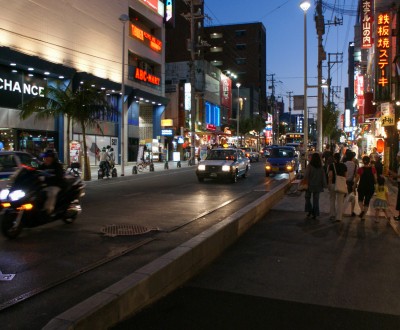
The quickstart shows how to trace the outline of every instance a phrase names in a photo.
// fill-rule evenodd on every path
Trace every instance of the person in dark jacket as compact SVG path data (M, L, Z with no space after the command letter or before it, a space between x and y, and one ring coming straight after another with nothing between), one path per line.
M358 194L358 200L360 207L361 211L360 216L361 220L365 220L365 214L368 209L370 201L374 193L375 184L377 183L377 176L375 167L371 166L370 157L364 156L362 159L363 166L358 169L355 181L356 185L358 184L357 190Z
M313 153L310 162L307 167L305 173L305 177L308 182L308 188L305 193L305 210L307 213L307 217L312 217L315 221L320 214L319 203L319 195L324 189L327 185L326 175L322 165L321 157L319 153ZM312 202L310 201L312 196Z
M45 172L44 180L47 185L44 189L47 195L47 198L44 204L44 209L50 216L54 210L56 204L57 198L58 193L63 187L65 183L64 178L64 171L62 165L58 160L57 156L53 150L48 150L42 155L43 159L43 164L39 165L39 169Z

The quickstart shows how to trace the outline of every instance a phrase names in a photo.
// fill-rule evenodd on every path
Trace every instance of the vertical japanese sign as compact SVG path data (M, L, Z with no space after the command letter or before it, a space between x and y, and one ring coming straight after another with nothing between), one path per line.
M383 126L394 126L395 122L395 116L394 109L391 103L387 102L381 104L381 118L380 118L382 127Z
M390 59L391 37L390 14L386 13L380 13L377 17L376 34L377 38L376 43L376 69L378 90L379 94L379 98L389 98L390 90Z
M362 2L361 23L361 29L362 43L361 47L364 49L369 48L371 48L373 44L372 32L373 18L373 11L372 13L373 5L373 0L363 0Z

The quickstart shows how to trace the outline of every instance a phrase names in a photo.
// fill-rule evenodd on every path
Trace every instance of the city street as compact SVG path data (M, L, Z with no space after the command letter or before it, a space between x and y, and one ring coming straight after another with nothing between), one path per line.
M273 179L265 178L262 162L253 164L249 178L239 180L236 184L208 181L201 184L196 181L195 167L185 167L144 173L122 177L86 182L86 194L82 203L83 212L73 225L67 225L59 221L39 227L24 230L15 241L0 237L0 271L4 274L16 274L12 281L1 281L0 321L4 329L28 328L39 329L48 323L52 318L129 274L231 214L265 193L275 184ZM128 235L112 236L114 226L118 227L127 226Z

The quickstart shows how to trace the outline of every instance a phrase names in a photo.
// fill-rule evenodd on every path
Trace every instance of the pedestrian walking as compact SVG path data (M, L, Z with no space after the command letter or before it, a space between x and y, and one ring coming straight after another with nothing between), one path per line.
M344 202L345 193L335 191L335 185L337 176L347 177L347 168L345 164L340 162L341 155L338 152L333 155L334 162L329 165L328 176L328 186L330 197L330 208L329 217L331 221L342 221Z
M349 195L355 192L355 185L354 183L358 167L358 165L355 160L355 153L351 151L349 151L346 157L346 161L343 163L346 165L347 171L346 179L348 194ZM351 207L351 216L354 217L355 215L354 209L355 207L355 198L350 199ZM346 205L347 207L347 202Z
M389 173L392 178L397 180L398 191L397 194L396 210L398 211L398 216L395 216L393 220L400 221L400 150L397 154L397 166L398 164L397 172L391 171Z
M382 211L385 215L386 220L390 222L390 217L388 214L388 203L389 199L388 194L388 188L386 184L385 185L385 180L383 176L378 176L377 179L377 184L375 189L376 197L373 204L373 207L375 211L375 222L379 224L379 213Z
M317 220L317 218L320 214L319 203L319 199L320 193L324 191L324 189L327 185L326 176L322 164L321 156L317 152L312 154L310 161L306 169L305 174L305 178L308 182L308 188L305 193L305 212L307 212L307 218L312 217L313 220ZM310 201L312 197L312 202Z
M355 181L358 186L357 189L358 196L358 200L361 211L360 216L361 220L365 220L365 214L368 209L370 201L374 193L374 188L377 181L376 170L375 168L371 166L370 159L368 156L364 156L362 159L363 166L358 169L356 179Z

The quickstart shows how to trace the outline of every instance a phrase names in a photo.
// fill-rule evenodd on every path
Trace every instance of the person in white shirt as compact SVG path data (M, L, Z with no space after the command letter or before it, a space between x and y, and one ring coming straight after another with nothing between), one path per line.
M355 161L354 162L355 154L352 150L348 150L345 155L346 159L344 163L346 165L347 169L346 181L347 185L348 194L354 193L355 189L354 182L357 171L357 167L358 167ZM355 198L351 199L351 215L353 218L356 214L354 213L355 203Z

